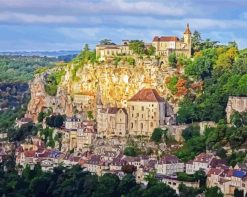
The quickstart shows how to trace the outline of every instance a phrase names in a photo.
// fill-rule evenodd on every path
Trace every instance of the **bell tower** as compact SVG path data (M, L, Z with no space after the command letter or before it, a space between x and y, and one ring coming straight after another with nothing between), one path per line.
M189 24L187 24L184 34L184 43L186 43L188 48L189 52L188 56L191 57L191 46L192 48L191 43L191 33L190 29Z

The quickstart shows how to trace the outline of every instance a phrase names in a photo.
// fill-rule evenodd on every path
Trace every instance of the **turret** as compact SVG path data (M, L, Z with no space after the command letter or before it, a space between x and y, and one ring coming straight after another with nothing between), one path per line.
M191 33L190 29L189 24L187 24L186 29L184 33L184 43L186 43L188 47L189 51L189 54L188 54L190 58L191 54Z

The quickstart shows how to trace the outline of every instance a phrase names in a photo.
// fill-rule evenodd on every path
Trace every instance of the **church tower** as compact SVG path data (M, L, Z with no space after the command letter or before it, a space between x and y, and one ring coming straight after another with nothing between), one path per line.
M186 29L184 33L184 43L186 43L189 51L188 57L191 57L191 46L192 48L191 44L192 46L191 41L191 32L189 26L189 24L187 24Z

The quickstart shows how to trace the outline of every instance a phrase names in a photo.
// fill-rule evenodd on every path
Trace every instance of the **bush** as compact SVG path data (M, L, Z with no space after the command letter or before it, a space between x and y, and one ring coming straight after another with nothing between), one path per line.
M160 128L155 128L152 134L151 139L153 141L156 143L160 143L162 141L162 137L163 139L166 135L166 131Z
M130 146L128 148L127 146L124 150L124 155L129 156L137 156L137 152L135 148Z

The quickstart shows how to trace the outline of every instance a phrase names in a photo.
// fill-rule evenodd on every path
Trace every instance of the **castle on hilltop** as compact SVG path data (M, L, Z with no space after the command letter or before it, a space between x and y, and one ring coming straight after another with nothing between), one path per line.
M156 50L156 55L160 56L161 57L170 57L168 56L172 53L175 53L177 56L182 55L182 56L191 57L191 32L189 26L189 24L188 23L185 31L183 35L183 41L178 38L179 37L173 36L162 36L160 37L156 36L154 37L152 42L152 46L154 46Z
M167 59L168 58L170 54L174 53L178 56L182 55L183 56L187 57L191 57L191 33L190 28L188 23L185 30L185 31L183 35L183 39L179 39L178 37L174 36L160 36L162 37L155 36L151 44L147 43L145 43L145 48L147 48L151 46L155 47L155 54L163 59ZM117 45L113 43L105 44L100 44L96 46L96 56L102 61L106 60L108 58L113 58L114 56L121 55L127 55L125 56L133 55L133 51L129 48L129 40L123 40L121 44Z

